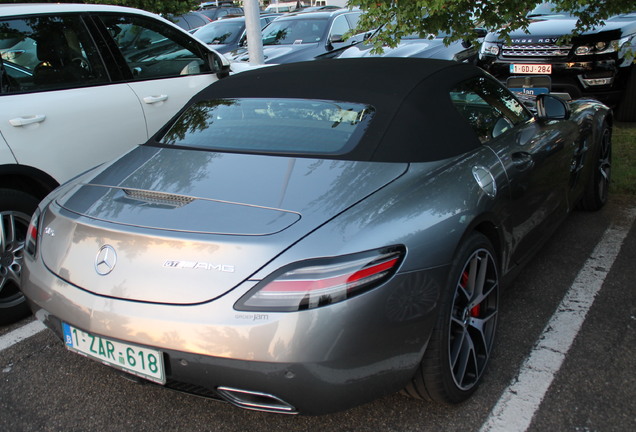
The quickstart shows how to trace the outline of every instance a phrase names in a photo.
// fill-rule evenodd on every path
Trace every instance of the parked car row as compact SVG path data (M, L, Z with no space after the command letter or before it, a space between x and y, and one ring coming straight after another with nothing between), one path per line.
M323 54L362 42L369 34L365 32L346 38L345 35L356 29L359 18L362 12L358 10L338 9L324 11L302 12L284 14L273 21L262 30L262 34L264 61L267 64L278 64L310 60L314 59ZM231 61L247 61L249 57L246 46L226 54Z
M246 25L244 16L229 16L229 17L215 21L203 27L201 27L192 33L196 37L207 44L216 51L223 54L236 50L244 46L246 42ZM262 29L281 14L261 14L259 19L261 28Z
M364 44L371 32L361 33L345 40L342 36L355 27L360 12L343 9L318 13L304 11L283 15L262 30L265 64L276 64L326 58L345 58L377 56L432 58L449 59L477 64L517 91L533 94L548 92L562 93L572 98L593 97L615 108L617 119L625 121L636 121L636 67L634 61L636 50L636 11L605 20L604 25L598 26L568 41L563 38L572 33L577 19L568 13L556 12L553 3L543 3L527 14L531 21L528 31L519 30L511 34L511 44L504 42L496 31L488 33L482 29L476 29L479 45L473 45L463 40L446 45L443 41L445 34L433 35L406 35L396 48L385 48L382 53L371 53L371 44ZM227 53L228 58L233 61L247 61L249 56L244 42L242 47Z
M458 41L448 45L444 44L445 33L435 36L414 34L403 37L399 46L394 49L387 49L381 54L371 53L372 46L364 43L374 31L363 32L346 38L344 37L356 28L361 12L338 8L320 8L314 11L308 8L296 13L282 14L261 14L262 39L264 47L264 60L266 64L278 64L328 58L346 58L376 56L431 58L446 59L464 62L476 63L478 59L479 46L466 41ZM233 61L248 61L249 57L245 35L245 17L229 17L209 24L192 33ZM476 29L477 35L480 39L486 34L485 30Z

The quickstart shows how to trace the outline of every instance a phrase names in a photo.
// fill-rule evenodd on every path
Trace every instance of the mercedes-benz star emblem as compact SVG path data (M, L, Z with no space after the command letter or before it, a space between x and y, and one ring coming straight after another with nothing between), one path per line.
M117 256L115 250L112 246L108 245L103 245L99 250L95 260L95 269L98 274L102 275L106 275L110 273L114 268L117 260Z

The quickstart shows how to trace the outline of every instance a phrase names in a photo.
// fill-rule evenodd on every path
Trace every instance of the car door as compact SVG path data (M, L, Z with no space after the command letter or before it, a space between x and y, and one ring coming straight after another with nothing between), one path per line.
M0 19L0 37L21 47L3 58L4 68L7 78L0 94L0 131L11 151L12 157L8 161L2 153L0 164L18 164L35 168L48 174L60 183L82 171L113 158L135 145L144 142L147 136L143 112L134 93L126 84L113 84L81 14L64 14Z
M218 79L210 63L211 56L217 56L221 54L214 54L201 43L168 24L147 17L130 15L126 16L107 14L100 14L99 18L112 37L120 54L118 59L123 63L129 86L137 96L145 115L148 135L152 135L170 119L192 96Z
M512 261L519 262L529 255L551 234L568 212L568 189L572 149L577 140L577 129L575 123L565 120L546 121L534 118L510 92L494 80L481 77L465 82L451 93L452 100L474 129L482 143L492 149L505 167L510 186L505 213L509 216L507 229L510 233L513 246Z
M1 133L0 134L0 164L15 164L15 159L12 152Z

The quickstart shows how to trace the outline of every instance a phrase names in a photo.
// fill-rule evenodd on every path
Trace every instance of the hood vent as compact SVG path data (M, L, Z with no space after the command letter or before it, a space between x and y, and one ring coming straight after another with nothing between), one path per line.
M150 204L156 204L168 206L175 208L182 207L194 201L194 198L186 196L165 193L132 189L122 189L128 198L149 203Z

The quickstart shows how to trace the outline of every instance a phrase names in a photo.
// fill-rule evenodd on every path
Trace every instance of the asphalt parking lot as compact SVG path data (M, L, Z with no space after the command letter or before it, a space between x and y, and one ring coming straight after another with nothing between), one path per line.
M264 430L275 431L558 431L631 431L636 414L636 377L636 293L633 275L636 258L636 196L613 197L600 213L575 212L565 222L557 233L503 294L497 344L485 381L472 399L458 406L428 404L395 394L344 412L318 417L289 416L243 411L227 404L173 392L151 385L139 385L123 378L118 372L67 351L49 331L41 331L19 342L14 341L16 333L32 322L31 318L0 330L0 431L113 431L117 430L230 431ZM574 288L580 294L566 302Z

